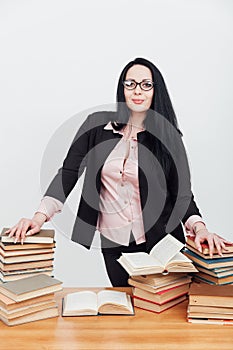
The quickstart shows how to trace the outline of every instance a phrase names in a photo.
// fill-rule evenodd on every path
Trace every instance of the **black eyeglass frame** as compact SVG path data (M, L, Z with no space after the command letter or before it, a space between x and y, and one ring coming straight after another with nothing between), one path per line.
M139 85L141 89L141 90L145 91L149 91L154 88L154 83L153 81L149 79L145 79L140 82L137 82L133 79L127 79L122 81L123 86L128 90L132 90L137 89L135 88ZM152 84L151 88L147 89L145 89L142 87L142 83L146 83L144 82L150 82ZM136 84L133 88L129 88L126 84L125 86L125 82L126 82L128 81L132 82Z

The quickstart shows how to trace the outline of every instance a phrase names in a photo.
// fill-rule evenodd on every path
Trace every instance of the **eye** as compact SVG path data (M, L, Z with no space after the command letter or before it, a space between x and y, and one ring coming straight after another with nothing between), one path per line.
M123 83L125 87L129 89L133 89L134 88L136 84L135 85L135 81L131 80L125 80Z
M142 84L142 88L145 90L149 90L153 88L153 82L148 80L147 81L143 81Z

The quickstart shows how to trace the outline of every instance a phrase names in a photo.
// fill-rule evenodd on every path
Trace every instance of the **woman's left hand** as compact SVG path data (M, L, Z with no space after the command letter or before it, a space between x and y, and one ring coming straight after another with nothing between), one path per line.
M228 241L225 239L214 233L209 232L208 229L204 228L198 231L195 236L195 244L197 249L201 252L202 252L201 242L207 241L209 248L209 254L212 259L213 256L214 248L216 248L218 252L219 255L222 256L222 253L228 251L226 244L230 244L232 245L233 243Z

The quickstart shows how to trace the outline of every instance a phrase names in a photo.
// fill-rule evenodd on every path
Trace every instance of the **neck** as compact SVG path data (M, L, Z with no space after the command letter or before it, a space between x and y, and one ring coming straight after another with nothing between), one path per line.
M144 112L131 112L130 118L129 119L129 123L133 125L132 126L140 128L143 128L144 124L144 120L146 116L146 113Z

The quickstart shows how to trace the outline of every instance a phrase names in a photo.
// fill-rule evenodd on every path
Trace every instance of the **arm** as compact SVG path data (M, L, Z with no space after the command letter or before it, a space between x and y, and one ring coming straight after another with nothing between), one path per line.
M15 243L19 240L21 240L22 245L26 235L31 235L39 232L44 222L49 220L53 216L55 212L59 212L61 209L63 204L75 185L78 179L82 174L86 165L86 155L88 151L89 135L88 133L89 129L89 117L88 117L78 131L74 139L61 168L59 169L57 174L49 185L44 198L51 197L58 203L58 210L53 208L54 212L50 216L47 212L48 207L46 205L42 208L44 204L42 202L38 211L34 215L32 219L22 218L17 224L7 231L10 237L15 236ZM28 231L29 227L31 231Z
M210 251L210 255L212 258L214 246L218 251L219 255L222 255L222 250L227 250L225 244L226 243L230 243L218 235L214 233L209 232L202 218L198 208L195 202L193 194L191 190L190 172L186 153L181 139L178 147L179 151L178 157L172 160L168 182L168 187L171 194L172 200L176 207L173 214L175 213L175 217L179 218L187 228L187 224L189 220L193 217L200 217L200 220L195 220L190 227L189 225L189 229L195 236L195 243L198 250L201 251L201 243L207 240L209 247Z

